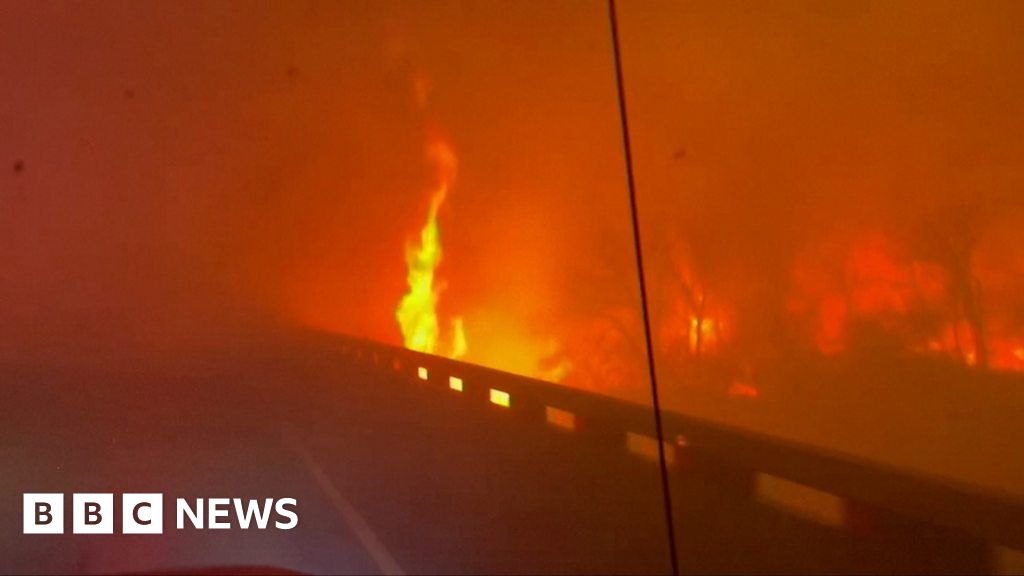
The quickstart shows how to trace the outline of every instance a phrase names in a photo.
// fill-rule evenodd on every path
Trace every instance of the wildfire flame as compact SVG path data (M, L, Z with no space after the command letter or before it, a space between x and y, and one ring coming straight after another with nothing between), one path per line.
M441 350L441 331L437 313L437 305L445 284L437 281L436 272L442 260L442 249L438 214L446 199L456 171L457 160L453 150L444 139L435 139L427 147L427 156L437 170L438 178L432 194L426 221L419 234L419 242L406 245L407 282L409 290L402 298L395 312L403 337L404 344L408 349L433 354L443 354L452 358L462 357L466 352L467 346L463 320L460 316L450 320L450 342Z

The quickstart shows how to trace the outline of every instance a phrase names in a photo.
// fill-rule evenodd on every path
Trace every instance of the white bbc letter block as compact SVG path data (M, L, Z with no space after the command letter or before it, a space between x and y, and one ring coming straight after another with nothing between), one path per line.
M113 518L113 494L103 494L91 493L81 494L75 493L73 497L73 534L112 534L114 525Z
M154 493L125 493L122 497L122 534L163 534L163 499L162 494Z
M64 529L63 503L64 497L62 493L24 493L23 498L23 534L62 534Z

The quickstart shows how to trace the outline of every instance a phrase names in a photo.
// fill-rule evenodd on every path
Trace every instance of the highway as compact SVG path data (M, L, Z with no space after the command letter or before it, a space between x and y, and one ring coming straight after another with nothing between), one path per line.
M288 333L164 362L89 363L3 366L3 431L0 450L0 573L152 573L249 567L257 572L347 573L670 573L669 540L650 409L469 365L351 339L307 333ZM665 420L676 550L681 573L794 572L986 573L1001 570L999 538L1016 545L1022 517L1019 504L962 492L945 485L759 437L718 429L667 413ZM116 519L114 535L72 535L67 517L65 535L21 535L22 493L62 492L69 508L72 493L114 493L116 510L121 493L164 493L164 535L122 535ZM175 529L175 498L296 498L300 523L293 529Z
M175 365L5 367L5 433L0 441L0 511L0 572L155 572L223 566L250 566L312 573L667 572L669 558L657 464L629 455L622 447L579 442L572 433L519 418L513 411L419 380L413 373L353 362L328 349L299 340L275 346L258 346L227 354L189 359ZM25 492L63 492L69 508L72 492L114 493L135 492L164 493L164 535L134 535L111 535L21 535L21 496ZM173 500L180 497L297 498L300 524L294 530L175 530Z

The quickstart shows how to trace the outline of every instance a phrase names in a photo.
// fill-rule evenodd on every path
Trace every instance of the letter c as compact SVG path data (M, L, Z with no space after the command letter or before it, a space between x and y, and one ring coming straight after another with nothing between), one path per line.
M152 524L152 518L145 520L142 519L139 514L140 509L144 507L149 508L153 506L148 502L139 502L133 509L133 518L137 524L142 525L148 525Z

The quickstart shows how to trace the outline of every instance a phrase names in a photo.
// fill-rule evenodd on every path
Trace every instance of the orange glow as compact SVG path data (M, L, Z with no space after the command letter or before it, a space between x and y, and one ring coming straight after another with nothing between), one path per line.
M713 350L717 344L718 334L718 322L713 318L706 318L691 317L690 321L689 340L690 352L697 356L702 350Z
M685 350L692 358L698 358L704 355L720 353L727 337L727 314L720 297L709 298L703 284L697 277L686 253L685 244L680 244L673 248L675 255L675 277L668 287L669 313L665 317L660 328L660 345L665 352Z
M1023 370L1024 366L1014 352L1019 337L994 330L998 324L985 317L980 286L992 283L982 270L966 268L966 264L944 263L913 254L907 243L876 231L848 239L826 242L813 257L798 260L793 277L793 293L786 307L792 316L810 321L814 346L824 355L833 355L848 350L854 340L871 339L874 344L895 343L906 351L951 357L967 365L1008 370Z
M558 382L576 388L592 390L625 398L642 399L647 391L641 384L644 380L644 373L634 354L639 350L638 343L642 341L642 325L638 313L624 306L613 306L601 310L592 317L554 325L553 328L561 328L560 341L552 340L552 352L537 367L542 379Z
M732 384L728 389L728 393L730 396L744 398L757 398L759 395L759 391L756 387L746 384L737 382Z
M456 377L452 376L453 377L449 377L449 388L455 391L462 392L463 390L463 382L461 378Z
M545 334L542 326L532 330L527 322L511 317L498 308L489 306L471 309L467 314L474 328L473 350L466 356L470 362L549 382L565 383L574 371L574 355L569 355L559 339ZM563 323L548 317L545 322L550 329L561 327Z
M551 382L561 382L570 372L572 368L572 362L565 358L555 359L547 362L541 362L537 374L537 378Z
M1024 372L1024 346L1019 339L1017 342L998 340L991 343L991 367L995 369Z

